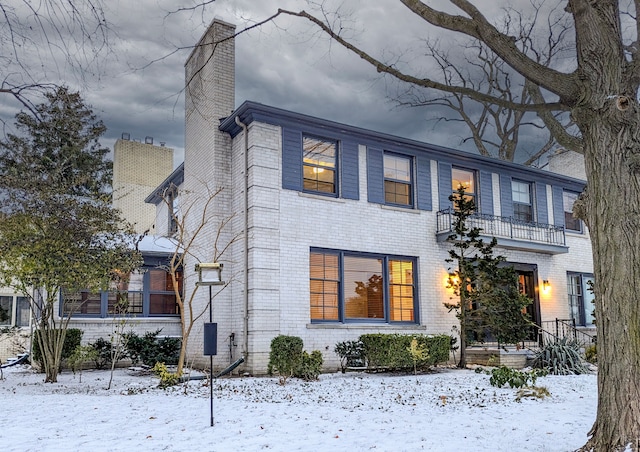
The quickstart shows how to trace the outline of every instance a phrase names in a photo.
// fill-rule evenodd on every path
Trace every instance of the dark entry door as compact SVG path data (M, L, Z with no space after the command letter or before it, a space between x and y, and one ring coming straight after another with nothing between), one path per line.
M535 269L527 270L529 269L516 269L518 277L519 287L520 292L528 297L532 300L531 304L527 306L526 311L529 316L530 320L538 326L541 325L540 311L539 298L536 292L536 284L537 278ZM534 341L538 341L538 328L532 327L528 339Z

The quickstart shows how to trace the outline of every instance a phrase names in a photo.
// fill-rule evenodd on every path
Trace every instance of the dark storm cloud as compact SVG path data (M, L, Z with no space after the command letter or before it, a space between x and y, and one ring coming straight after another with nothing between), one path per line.
M298 112L400 136L471 150L472 146L461 142L469 133L458 123L433 121L442 114L432 108L397 108L392 98L397 90L396 81L384 78L365 62L329 40L310 24L299 18L283 17L236 38L236 107L246 99ZM238 30L272 15L280 8L295 10L311 10L307 0L217 0L203 12L167 14L183 3L172 0L140 0L108 2L107 18L113 22L112 52L103 56L102 73L86 86L70 78L63 82L81 88L85 98L107 125L108 131L102 142L109 147L124 131L141 140L148 136L177 150L176 163L182 158L184 121L182 89L184 85L184 63L190 51L215 15L236 25ZM349 0L334 3L341 6L340 18L345 36L374 55L418 71L427 69L415 66L421 53L420 40L429 37L447 40L447 35L432 28L428 36L424 22L396 0ZM15 105L0 97L0 114L4 119L15 114ZM329 11L333 5L324 2Z

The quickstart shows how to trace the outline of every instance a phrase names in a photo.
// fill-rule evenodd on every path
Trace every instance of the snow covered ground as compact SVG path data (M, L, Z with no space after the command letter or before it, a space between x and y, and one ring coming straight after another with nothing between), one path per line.
M583 445L595 417L597 398L596 375L541 377L536 384L550 390L551 396L541 400L527 399L517 402L515 389L491 387L488 376L468 370L444 369L418 376L351 373L322 374L320 381L307 383L293 378L281 387L275 378L222 378L214 381L214 427L210 426L210 390L205 381L195 381L165 390L157 388L157 379L125 369L117 369L112 389L107 391L109 371L85 371L81 375L63 372L56 384L43 384L43 374L33 373L27 365L4 369L4 379L0 381L0 451L11 451L326 451L571 451Z

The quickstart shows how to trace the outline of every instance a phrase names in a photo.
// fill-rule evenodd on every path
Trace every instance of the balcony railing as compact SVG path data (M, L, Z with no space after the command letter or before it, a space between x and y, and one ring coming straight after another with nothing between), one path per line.
M560 247L566 247L565 236L565 231L564 227L547 224L531 222L526 222L509 217L503 217L485 214L474 214L468 218L467 225L468 228L477 228L481 229L481 235L492 237L509 239L517 241L530 242ZM453 225L455 218L453 209L449 208L437 212L437 235L453 234Z

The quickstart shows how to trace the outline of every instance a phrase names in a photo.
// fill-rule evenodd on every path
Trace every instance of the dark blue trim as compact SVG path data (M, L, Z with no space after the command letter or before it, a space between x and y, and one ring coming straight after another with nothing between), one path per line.
M480 193L479 200L479 211L484 214L494 215L493 196L493 186L492 173L481 171L479 174L479 189Z
M301 131L289 128L282 128L282 182L283 188L301 191L303 187L303 135Z
M179 187L184 181L184 163L182 163L149 195L145 198L144 202L157 205L163 201L163 195L167 189L173 185L175 187Z
M442 210L452 208L452 202L448 199L452 194L452 166L450 163L440 162L438 164L438 180L439 202L439 210Z
M359 154L358 143L354 141L343 141L338 152L340 157L341 179L340 191L342 198L348 199L359 200Z
M384 156L382 149L370 147L367 150L367 183L368 201L374 203L383 204L385 203L384 192Z
M581 192L586 185L585 181L567 177L562 175L488 157L386 134L297 113L249 101L245 101L233 114L222 120L219 129L234 137L243 130L235 122L236 115L246 124L256 121L283 127L291 127L342 141L346 140L355 141L359 144L412 155L424 154L428 159L475 169L475 170L508 175L521 179L539 181L551 185L557 185L569 190Z
M539 223L548 223L549 216L548 213L547 198L546 185L542 183L535 183L535 193L536 211L537 215L536 220Z
M565 226L564 215L563 190L563 188L559 186L552 186L552 201L554 217L554 226Z
M510 176L501 174L500 177L500 190L501 212L501 216L506 217L513 217L513 208L512 185L512 179Z
M431 163L430 159L422 155L418 155L415 157L416 165L416 196L417 198L416 207L421 210L431 211L432 209L431 169Z

